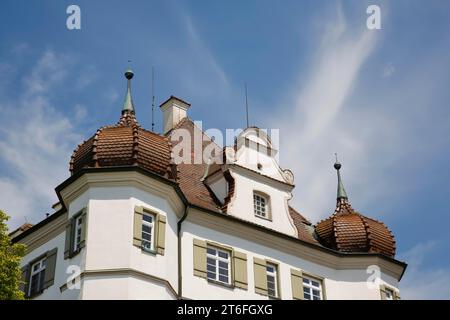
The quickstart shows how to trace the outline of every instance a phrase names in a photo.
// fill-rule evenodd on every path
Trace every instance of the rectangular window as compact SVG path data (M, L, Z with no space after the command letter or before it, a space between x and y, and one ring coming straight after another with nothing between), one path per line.
M207 249L207 278L212 280L227 284L230 284L230 256L229 252L214 247L208 246Z
M303 276L303 287L304 299L307 300L321 300L323 299L322 290L322 285L321 281L316 279Z
M144 249L153 251L154 249L154 245L155 217L154 215L145 213L142 218L142 248Z
M75 219L74 242L73 241L74 244L73 251L76 252L80 249L80 247L82 239L83 218L83 215L81 215Z
M278 283L277 266L273 264L268 263L266 266L267 282L268 295L269 297L278 298Z
M268 200L264 197L260 195L255 193L253 196L254 198L254 211L255 215L264 218L268 219Z
M385 291L386 300L393 300L394 294L393 290L389 289L386 288Z
M29 291L28 295L31 296L40 292L43 290L45 277L46 262L46 258L44 258L36 262L31 265L31 271L29 283Z

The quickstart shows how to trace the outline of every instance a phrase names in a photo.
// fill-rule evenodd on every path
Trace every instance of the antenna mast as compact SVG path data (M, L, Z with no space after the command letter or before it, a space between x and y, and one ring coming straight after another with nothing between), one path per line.
M246 121L247 129L249 126L249 121L248 104L248 100L247 89L247 85L245 82L245 95L246 111Z
M154 68L152 65L152 80L151 84L152 88L152 120L152 130L154 133L154 109L155 103L154 86Z

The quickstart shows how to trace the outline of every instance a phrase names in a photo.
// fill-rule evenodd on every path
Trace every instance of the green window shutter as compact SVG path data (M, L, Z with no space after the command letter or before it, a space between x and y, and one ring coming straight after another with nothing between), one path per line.
M266 261L255 257L253 258L254 270L255 292L259 294L266 295L268 294L267 282L267 278Z
M143 211L143 207L137 207L135 208L134 217L133 240L133 245L140 247L142 246L142 225Z
M56 267L57 257L57 248L54 248L46 253L46 263L45 272L44 289L49 287L54 284L54 280Z
M85 247L86 233L87 223L86 218L87 220L87 213L86 209L84 209L81 215L82 220L82 224L81 235L80 249L84 247Z
M21 280L21 282L19 288L22 292L24 292L26 298L28 295L28 291L29 285L28 287L30 275L31 269L29 264L28 264L21 268L22 273Z
M71 218L66 226L65 251L64 252L64 259L66 259L70 258L73 252L74 231L74 220L72 219Z
M156 249L158 254L164 255L165 247L165 238L166 220L166 216L161 215L157 215L157 236Z
M302 271L294 269L291 269L291 277L292 295L293 299L303 300L304 299L303 286L303 282Z
M233 254L233 259L234 265L233 263L234 284L235 286L243 289L247 289L248 287L247 270L247 258L246 254L239 252L234 251Z
M206 266L206 255L207 249L206 251L207 246L206 241L203 241L198 239L194 239L193 242L193 257L194 275L199 277L206 278L207 277Z
M380 288L380 292L381 300L385 300L387 299L386 294L386 290L384 285L381 285Z

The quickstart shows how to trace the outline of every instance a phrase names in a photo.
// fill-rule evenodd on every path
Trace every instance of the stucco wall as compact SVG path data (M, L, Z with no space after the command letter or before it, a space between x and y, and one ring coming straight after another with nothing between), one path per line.
M235 186L234 195L228 208L227 214L232 215L244 220L290 235L295 236L297 231L291 220L288 211L288 206L287 201L291 196L290 192L276 187L275 184L270 184L264 183L260 180L251 179L250 177L236 171L232 170L232 175L235 180ZM269 196L270 216L270 220L259 217L255 215L254 210L253 195L254 191L263 193Z
M254 288L253 257L271 260L279 264L279 270L280 290L282 299L292 299L291 276L291 268L299 269L308 274L325 278L323 284L325 289L326 299L380 299L380 293L379 288L368 288L366 281L370 275L364 270L334 270L300 258L229 235L206 228L186 221L183 225L182 239L183 273L183 296L193 299L266 299L268 298L256 293ZM211 283L204 279L193 275L193 238L215 242L228 246L247 255L248 289L230 288ZM381 274L382 283L386 283L393 287L397 287L397 281L388 275Z

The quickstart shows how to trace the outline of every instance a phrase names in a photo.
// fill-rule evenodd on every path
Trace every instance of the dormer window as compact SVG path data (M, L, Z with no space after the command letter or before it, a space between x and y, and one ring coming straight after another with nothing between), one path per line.
M264 195L260 193L255 192L253 195L254 203L254 214L258 217L264 218L265 219L269 219L269 197Z

